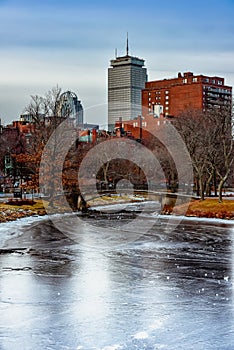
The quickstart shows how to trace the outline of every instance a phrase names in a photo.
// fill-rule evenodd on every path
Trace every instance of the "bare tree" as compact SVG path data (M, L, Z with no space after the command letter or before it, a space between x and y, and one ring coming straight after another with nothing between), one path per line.
M202 201L204 198L205 185L207 178L207 172L209 156L208 153L208 146L207 133L209 133L206 127L206 122L205 122L203 113L197 110L192 109L188 109L182 113L175 119L174 124L178 130L186 145L189 153L191 157L194 171L194 175L197 188L197 192L198 192Z
M217 181L219 181L218 189L219 195L219 201L222 201L222 189L230 174L233 162L234 162L233 153L232 121L230 109L224 108L217 108L205 112L189 109L176 118L175 119L174 123L184 140L191 157L193 164L195 180L198 184L199 192L201 199L204 199L205 188L207 195L211 194L210 184L213 183L215 194L217 194Z
M38 177L41 157L48 140L50 140L50 147L46 147L47 157L43 157L43 164L41 164L45 170L45 175L43 179L46 185L46 192L49 193L51 207L53 204L60 179L61 165L65 161L61 157L62 151L64 147L64 140L69 137L69 132L72 125L67 124L66 130L61 131L57 130L59 125L64 121L68 120L70 113L68 110L66 115L61 116L61 101L62 89L56 85L43 96L31 96L31 100L29 104L25 109L25 113L29 113L34 123L34 131L31 138L30 147L28 147L28 153L34 156L36 163L35 165L37 177Z
M218 160L219 160L216 171L219 178L218 193L219 191L219 201L222 202L222 193L224 185L228 179L230 175L234 161L234 142L232 132L233 123L232 118L231 112L229 108L223 108L215 112L213 112L215 121L218 126L219 131L217 135L218 149L217 148L218 156Z

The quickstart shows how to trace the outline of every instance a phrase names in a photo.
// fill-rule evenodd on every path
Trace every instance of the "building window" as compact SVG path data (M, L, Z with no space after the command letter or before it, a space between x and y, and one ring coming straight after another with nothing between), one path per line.
M195 82L197 82L197 77L194 77L192 81Z
M168 105L169 103L169 101L166 101L165 104Z
M170 92L167 90L166 89L165 94L168 94Z
M184 80L183 78L183 83L187 83L187 78L185 78Z
M169 110L169 107L167 106L164 108L167 110Z
M165 96L165 99L168 100L169 98L169 96Z
M220 80L218 80L218 85L222 85L222 81Z

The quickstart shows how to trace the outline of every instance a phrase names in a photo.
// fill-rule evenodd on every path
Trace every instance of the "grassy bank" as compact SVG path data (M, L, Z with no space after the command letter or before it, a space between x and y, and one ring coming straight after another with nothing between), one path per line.
M219 203L217 198L208 198L203 201L195 200L190 202L190 203L187 209L187 204L179 205L174 208L170 207L165 207L162 214L171 214L172 210L174 215L184 215L194 217L202 217L222 219L234 219L234 199L224 199L222 203ZM18 203L0 203L0 222L6 222L16 220L24 217L36 215L45 215L46 213L42 200L38 199L32 202L28 201L26 204L20 205L15 205ZM101 198L93 200L88 203L91 206L106 205L124 202L131 202L141 199L137 198L131 199L124 196L120 197L114 197L106 196ZM60 209L58 212L62 212ZM48 203L44 202L46 205Z
M198 200L191 201L185 215L187 216L202 217L212 218L227 219L234 219L234 199L224 199L222 203L219 203L217 198L208 198L202 201ZM182 204L184 205L176 206L174 209L173 213L177 215L179 215L184 214L187 204Z
M0 223L3 222L13 221L21 218L36 215L45 215L46 211L42 200L38 199L33 201L29 200L25 200L25 204L22 204L21 200L16 200L12 199L0 204ZM119 203L123 203L135 201L133 199L126 196L103 196L103 197L88 201L88 206L93 207L101 205L107 205ZM64 208L59 201L55 201L55 205L54 212L57 213L62 213L66 212L66 208ZM47 208L48 202L44 201ZM134 199L137 200L137 197Z
M29 216L38 215L45 215L46 213L42 200L37 200L24 202L26 203L22 205L18 205L17 201L13 202L0 203L0 222L5 222L17 220L17 219Z

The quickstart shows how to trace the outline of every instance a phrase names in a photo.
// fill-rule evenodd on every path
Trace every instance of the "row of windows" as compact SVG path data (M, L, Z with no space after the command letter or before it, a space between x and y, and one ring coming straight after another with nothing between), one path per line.
M160 96L161 92L162 91L155 91L155 95L158 95L159 94ZM169 90L166 90L165 93L166 95L169 94ZM148 94L149 98L151 96L151 92L149 92Z
M148 105L151 106L151 104L153 105L157 104L155 105L159 105L162 103L160 102L152 102L152 104L150 101ZM168 105L169 105L169 101L165 101L165 104Z
M222 80L218 80L206 77L206 78L203 79L203 82L208 83L216 84L219 85L223 85L223 81Z
M198 81L197 77L193 77L192 82L196 83ZM186 79L185 77L183 80L183 83L187 83L188 81L187 77Z
M147 126L147 122L146 121L142 121L142 125L141 123L142 127L146 127ZM138 122L133 122L133 127L138 127Z
M160 100L161 98L162 97L159 96L155 97L155 100ZM166 97L165 95L165 99L168 100L169 98L168 94ZM151 97L147 99L149 100L147 101L151 101Z
M223 93L231 95L232 93L233 92L229 89L220 88L216 88L211 86L205 86L207 87L203 87L204 91L206 91L218 93Z
M149 114L152 110L153 109L149 106L148 110L149 112ZM169 106L166 106L165 109L166 110L168 111L169 110Z
M208 97L213 98L221 98L225 100L231 100L232 98L232 96L230 95L222 95L215 93L210 92L206 93L205 92L203 93L206 97L210 98Z
M168 121L167 120L163 120L163 121L158 120L157 123L159 127L161 123L162 124L168 124ZM142 122L142 126L145 127L147 127L147 122L145 121L146 122ZM136 122L137 123L133 123L133 127L138 127L138 123Z

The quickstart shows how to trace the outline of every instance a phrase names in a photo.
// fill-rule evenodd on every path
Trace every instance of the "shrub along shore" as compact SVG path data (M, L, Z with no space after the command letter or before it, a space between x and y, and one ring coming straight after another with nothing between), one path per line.
M223 202L219 203L217 198L208 198L202 201L198 200L191 201L187 208L187 204L179 205L175 207L169 207L165 206L161 214L165 214L169 215L173 212L174 215L184 215L185 209L188 208L185 215L191 217L199 217L210 218L225 219L234 220L234 199L224 199ZM18 200L14 200L3 203L0 203L0 223L3 222L13 221L24 217L45 215L46 211L42 200L38 199L33 201L27 200L22 201ZM107 198L106 200L100 201L100 199L91 203L91 207L100 205L109 204L119 203L124 201L124 197L119 200L115 198ZM62 212L60 209L58 212ZM48 204L44 202L46 205Z

